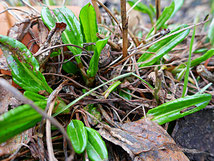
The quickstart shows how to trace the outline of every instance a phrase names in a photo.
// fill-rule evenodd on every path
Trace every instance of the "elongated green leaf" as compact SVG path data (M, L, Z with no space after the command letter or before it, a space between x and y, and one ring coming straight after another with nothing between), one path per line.
M146 38L148 38L152 35L150 34L154 34L154 33L155 28L157 32L160 28L161 30L161 27L165 25L166 21L169 20L169 19L173 13L174 11L175 6L175 2L173 1L170 6L166 7L159 18L156 23L152 28L148 34Z
M151 52L155 53L156 52L162 47L169 41L175 37L177 35L172 35L174 36L171 36L158 42L150 47L147 51L151 53L144 53L138 60L138 62L142 62L148 60L151 56L152 58L152 56ZM169 34L171 34L183 28L183 27L187 27L187 25L182 25L178 27L170 32ZM166 37L168 35L167 33Z
M72 120L67 127L67 133L70 139L75 152L79 154L81 153L85 150L87 143L88 138L86 129L85 129L84 125L81 121L77 120Z
M117 88L117 86L121 84L121 81L117 81L111 85L103 94L105 99L107 98L112 91L116 88Z
M44 90L51 94L52 90L48 85L44 77L40 71L39 70L39 64L35 58L27 48L25 45L20 42L16 40L6 36L0 35L0 45L4 52L3 53L6 58L8 65L11 70L14 82L23 88L23 89L31 91L37 93L40 91ZM12 53L8 52L11 51Z
M63 67L62 67L64 71L70 74L77 74L75 73L79 72L79 70L77 66L72 62L69 61L69 62L63 64ZM67 61L67 60L68 59L64 60Z
M102 139L99 133L95 130L91 128L86 127L88 134L88 141L86 149L88 156L91 161L98 161L107 160L108 158L108 153L105 143Z
M37 102L43 100L47 100L47 98L46 97L39 94L35 93L31 91L25 91L24 94L24 96L33 101L33 102Z
M179 9L183 6L184 0L174 0L175 6L174 11L171 17L173 17Z
M107 44L108 38L104 38L106 39L98 40L96 43L94 54L91 59L90 62L89 67L87 71L88 76L90 77L94 77L96 74L98 70L98 68L99 58L102 50L105 46Z
M196 27L195 26L193 32L190 45L189 50L189 57L187 63L186 72L185 73L184 84L183 88L182 97L184 97L187 91L188 80L189 76L189 72L191 64L191 59L193 44L194 44L195 34Z
M0 143L4 142L14 136L36 125L41 119L41 115L36 112L30 105L24 105L17 107L1 115L0 116ZM35 104L40 107L44 109L46 106L47 101L42 101L40 102L36 102Z
M141 2L137 4L134 8L134 9L143 13L144 13L148 14L152 23L153 23L154 12L153 12L151 8L145 5ZM135 5L135 3L139 0L129 0L128 3L131 7L134 5Z
M185 116L191 114L200 110L207 106L212 97L210 94L195 94L195 95L183 97L163 104L159 106L148 111L147 116L153 118L151 119L161 125L168 122L172 121ZM196 107L191 109L191 108L191 106L196 106ZM189 108L190 108L190 109L186 109Z
M209 38L212 45L214 45L214 18L213 18L209 27L208 34L208 38Z
M190 30L186 30L184 31L179 33L171 36L167 38L160 41L152 46L148 49L148 52L155 52L155 54L154 55L146 53L141 56L138 60L138 64L140 62L144 62L145 60L145 63L141 64L140 67L148 66L152 65L158 61L166 54L170 51L176 46L182 42L186 37L189 34Z
M81 9L79 17L82 31L83 35L84 41L86 43L94 42L93 43L97 42L98 39L96 35L98 31L96 16L96 13L94 7L89 3L86 5Z
M210 49L210 50L206 52L206 53L199 57L191 61L191 67L194 67L205 61L211 57L214 56L214 49ZM186 63L184 64L182 64L178 66L174 69L172 71L173 75L174 74L178 73L182 71L186 68Z
M59 8L54 9L52 13L51 12L49 8L45 7L42 10L41 16L44 23L49 29L51 29L55 27L55 23L58 22L63 22L67 24L67 26L65 30L62 34L62 39L63 43L68 44L72 44L77 45L81 47L83 47L83 37L81 31L80 24L77 18L72 11L65 7ZM73 52L74 55L77 55L81 53L82 52L81 49L69 46L68 45L68 49ZM81 56L76 56L75 58L78 64L79 63L81 62L80 57Z

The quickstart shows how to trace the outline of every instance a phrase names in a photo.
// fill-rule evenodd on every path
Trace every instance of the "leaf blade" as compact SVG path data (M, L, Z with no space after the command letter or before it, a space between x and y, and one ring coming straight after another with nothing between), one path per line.
M108 153L105 143L102 139L99 133L95 130L91 128L87 127L86 128L88 135L88 143L86 149L89 159L93 161L97 161L104 160L108 158Z
M161 125L167 122L169 122L185 116L191 114L200 110L205 107L208 104L212 97L210 94L197 94L190 96L186 96L182 98L177 99L163 104L152 109L148 111L147 116L152 118L151 120L155 121L156 122ZM190 110L182 112L182 110L186 109L191 106L192 106L194 105L197 107Z
M81 153L85 150L87 143L88 138L86 129L85 129L84 125L81 121L77 120L71 120L71 121L67 127L67 133L71 141L73 147L76 153L80 154Z

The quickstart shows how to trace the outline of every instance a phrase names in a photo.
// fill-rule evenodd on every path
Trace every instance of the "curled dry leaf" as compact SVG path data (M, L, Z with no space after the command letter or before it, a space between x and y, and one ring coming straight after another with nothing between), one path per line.
M117 128L103 128L99 130L99 134L100 133L102 137L111 142L122 147L130 156L133 160L138 158L140 160L150 161L157 160L155 161L161 160L165 160L178 161L176 160L188 161L189 159L183 154L182 149L178 147L174 141L164 129L160 126L154 122L151 121L147 119L142 119L138 121L126 123L121 126L121 129Z

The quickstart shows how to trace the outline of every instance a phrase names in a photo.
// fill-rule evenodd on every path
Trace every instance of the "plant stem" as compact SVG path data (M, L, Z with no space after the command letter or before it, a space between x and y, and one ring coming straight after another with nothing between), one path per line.
M161 14L161 0L155 0L156 12L156 19L157 21L160 16Z
M128 20L126 14L126 0L122 0L120 1L121 3L121 11L122 27L123 43L123 47L122 52L123 50L123 58L126 58L127 56L128 40Z
M189 56L186 69L185 77L184 81L184 85L182 95L182 97L184 97L186 93L187 89L188 80L190 67L191 65L191 58L192 50L194 42L195 34L196 27L194 27L192 36L190 46L189 52Z
M100 25L101 23L101 16L98 5L97 4L96 0L92 0L92 3L96 13L97 21Z

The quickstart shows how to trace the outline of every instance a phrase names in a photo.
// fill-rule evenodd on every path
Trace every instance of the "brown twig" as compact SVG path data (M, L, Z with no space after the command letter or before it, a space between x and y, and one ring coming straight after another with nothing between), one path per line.
M52 161L57 161L57 159L56 159L54 154L52 142L51 135L51 125L49 120L46 120L46 140L48 152L49 160ZM56 97L51 103L49 107L49 109L47 115L51 117L54 106L56 99Z
M123 50L122 48L123 54L123 58L126 58L127 56L128 40L128 20L126 14L126 0L122 0L120 1L121 7L121 13L122 25L123 45Z
M54 118L49 116L40 108L34 104L34 102L30 100L23 96L21 92L16 89L16 88L11 85L4 79L0 78L0 84L3 88L12 93L15 97L23 102L23 103L28 104L35 110L44 118L50 120L50 121L54 126L58 128L67 140L71 149L72 149L72 145L70 140L63 126Z
M108 39L108 42L107 43L111 46L113 50L120 51L121 51L121 47L117 44L112 41L113 40ZM105 36L98 33L97 32L97 37L101 39L104 39L105 37Z
M161 0L155 0L156 12L156 19L157 21L160 16L161 14Z
M72 44L59 44L61 45L57 45L49 47L34 54L35 57L49 50L50 50L61 47L68 46L72 46L80 49L83 50L89 54L90 54L87 50L79 46Z
M92 3L96 13L97 21L100 25L101 22L101 16L98 5L97 4L96 0L92 0Z
M97 3L104 8L106 12L110 15L117 24L118 25L120 30L122 31L122 29L119 22L116 18L106 6L98 0L96 0ZM138 40L131 31L128 30L128 33L132 39L136 46L140 45L139 44L139 41Z

